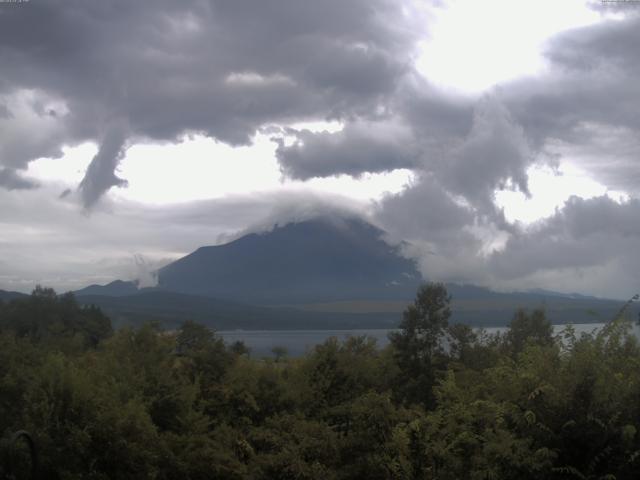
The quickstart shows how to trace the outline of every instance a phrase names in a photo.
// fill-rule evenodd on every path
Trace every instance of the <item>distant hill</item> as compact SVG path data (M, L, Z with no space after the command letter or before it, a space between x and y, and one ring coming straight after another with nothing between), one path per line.
M593 300L599 300L599 298L594 296L584 295L577 293L569 293L569 294L552 291L544 289L536 288L523 293L535 294L539 294L547 296L553 296L558 297L578 299Z
M139 290L136 282L117 280L105 285L98 285L94 284L74 292L75 296L81 296L98 295L118 297L138 294Z
M309 312L298 309L260 307L222 300L164 291L149 291L128 296L112 296L86 295L78 297L79 303L97 305L111 318L114 326L134 325L149 321L158 321L166 328L175 328L185 320L195 320L217 330L250 329L341 329L364 328L392 328L396 326L398 318L394 313L385 312L369 313L341 313Z
M23 298L27 297L28 295L19 292L9 291L0 290L0 300L3 301L8 301L16 299Z
M158 321L167 328L174 328L187 319L195 320L218 330L248 329L263 330L292 329L320 329L393 328L397 326L409 301L350 301L295 305L287 307L262 307L206 297L163 291L144 291L134 295L122 296L83 295L77 298L81 304L94 304L102 308L111 318L115 326L140 324L147 321ZM550 321L555 324L572 323L596 323L605 322L612 318L622 305L620 301L596 299L592 301L532 294L512 294L487 291L485 295L467 296L468 290L455 285L448 285L453 297L451 321L479 327L506 326L518 308L534 309L544 308ZM640 305L634 303L628 314L635 320L638 316Z
M554 292L523 292L503 293L476 286L451 284L447 284L448 293L452 296L452 322L463 323L479 327L503 326L508 324L517 310L521 308L531 310L540 308L545 310L547 316L553 324L580 323L597 323L606 322L613 318L623 305L623 301L584 296L565 295ZM364 301L352 301L317 303L298 305L297 308L315 312L370 313L382 313L395 314L399 323L403 310L407 307L408 301L387 301L368 300ZM633 320L639 319L640 303L633 303L626 314Z
M396 249L380 239L384 232L361 220L322 217L317 219L278 227L269 232L248 235L224 245L204 247L160 269L158 273L158 285L161 289L189 294L209 296L256 304L302 303L354 299L411 299L422 279L413 262L401 256Z

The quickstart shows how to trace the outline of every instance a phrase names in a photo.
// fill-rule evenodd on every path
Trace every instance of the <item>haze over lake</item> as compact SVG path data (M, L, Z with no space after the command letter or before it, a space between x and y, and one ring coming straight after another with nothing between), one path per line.
M243 341L250 350L250 354L255 357L273 356L272 349L276 347L285 347L289 356L295 357L300 356L311 350L317 345L322 343L331 337L336 337L340 340L357 336L367 336L376 339L377 345L383 348L389 344L388 334L397 329L354 329L350 330L282 330L278 331L250 330L220 331L216 333L222 337L228 345L236 341ZM576 335L593 333L606 324L603 323L588 323L584 324L574 324ZM507 327L490 327L483 330L489 334L506 331ZM568 325L554 325L554 334L560 334ZM637 323L633 323L633 333L640 339L640 327Z

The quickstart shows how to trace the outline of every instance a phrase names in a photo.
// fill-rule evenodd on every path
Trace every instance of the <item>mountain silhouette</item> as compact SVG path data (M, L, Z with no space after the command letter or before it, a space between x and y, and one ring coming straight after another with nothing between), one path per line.
M8 301L25 298L28 296L26 294L13 291L10 291L0 290L0 301Z
M249 234L222 245L203 247L157 271L158 287L138 289L137 282L116 281L104 286L92 285L75 292L82 303L99 305L120 324L137 323L146 319L154 319L173 326L188 318L196 319L215 328L258 328L267 329L290 328L377 328L397 325L405 308L415 297L416 289L423 280L414 263L400 254L398 247L391 246L383 240L383 231L360 219L336 217L319 217L314 219L278 226L267 232ZM544 308L550 320L555 323L607 322L621 307L620 301L564 294L542 290L526 292L496 292L481 286L446 284L452 299L452 321L477 326L507 325L517 308ZM634 319L638 314L638 306L633 305L629 312Z
M137 285L137 282L129 281L116 280L106 285L100 285L94 284L73 292L78 296L101 295L117 297L124 296L134 295L140 292Z
M158 270L158 289L257 304L284 304L364 299L411 299L422 278L412 261L401 256L397 248L389 245L381 238L384 232L362 220L326 217L276 227L269 232L247 235L224 245L204 247Z

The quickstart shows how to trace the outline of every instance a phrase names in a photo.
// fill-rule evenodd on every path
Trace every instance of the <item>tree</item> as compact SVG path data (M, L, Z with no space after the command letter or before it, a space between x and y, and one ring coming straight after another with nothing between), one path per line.
M455 359L460 361L463 363L467 363L470 351L477 342L478 336L470 326L463 324L454 324L449 326L447 331L449 339L450 356Z
M193 321L185 321L181 326L177 334L175 353L179 356L185 357L190 361L185 363L190 365L190 371L193 379L200 375L201 387L205 388L219 381L233 361L234 354L228 351L222 338L218 336L208 327Z
M553 344L553 327L547 319L544 311L540 309L536 309L530 314L525 310L521 309L516 312L509 326L509 329L506 335L506 341L512 353L516 354L524 350L527 344L546 346Z
M58 296L54 290L37 286L29 297L12 300L0 312L0 329L11 332L18 337L27 338L36 343L67 351L74 348L82 350L88 347L95 348L101 342L112 335L113 331L110 320L98 307L79 305L72 293L68 293Z
M235 340L228 348L231 353L237 356L244 356L242 355L250 356L251 351L249 347L244 343L246 342L239 340Z
M176 353L180 355L186 355L204 350L214 342L215 338L214 332L209 328L203 325L190 320L183 322L183 323L178 331L178 335L176 339Z
M280 346L274 346L271 350L271 351L275 358L276 363L280 362L286 358L288 354L286 347Z
M403 315L403 320L400 325L400 332L391 333L389 337L394 350L394 356L401 372L399 390L403 392L403 400L409 403L422 403L429 407L433 407L435 400L432 389L436 379L436 371L444 359L442 340L445 334L451 314L450 305L451 298L443 283L426 283L419 288L414 303L408 306Z

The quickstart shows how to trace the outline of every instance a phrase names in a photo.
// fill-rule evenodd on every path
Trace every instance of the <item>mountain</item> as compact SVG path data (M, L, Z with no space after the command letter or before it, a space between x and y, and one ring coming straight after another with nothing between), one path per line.
M75 292L82 304L94 303L104 309L117 324L136 323L154 318L171 327L186 319L198 320L217 329L350 328L390 327L399 324L404 309L411 302L422 279L413 262L401 256L397 249L382 240L384 232L361 220L322 217L276 227L268 232L247 235L223 245L203 247L159 270L157 287L138 289L135 282L116 281L104 286L94 285ZM506 293L496 292L479 286L448 284L447 288L452 297L452 321L477 326L498 326L508 324L517 308L544 308L553 323L584 323L608 321L619 309L623 302L542 290ZM633 319L638 316L638 303L628 310Z
M275 227L271 232L247 235L224 245L204 247L160 269L158 273L158 288L165 290L195 295L207 296L255 304L273 305L360 299L397 300L410 300L422 278L412 261L401 256L397 250L380 239L384 232L361 220L321 217L317 219Z
M535 288L522 293L539 294L549 296L553 296L557 297L577 299L592 300L598 300L601 298L588 295L585 295L577 293L565 293L557 292L539 288Z
M547 317L553 324L582 323L597 323L606 322L613 318L623 305L623 301L584 296L575 297L554 292L497 292L482 287L449 283L445 286L452 299L452 323L463 323L478 327L491 327L507 325L518 309L543 309ZM298 305L296 307L307 311L331 313L339 312L346 313L386 313L395 316L397 324L402 317L402 313L407 307L408 301L395 301L362 300L356 301L324 302ZM627 314L632 320L640 317L640 301L629 306Z
M24 298L28 296L27 294L12 291L8 291L0 290L0 301L10 301L16 299Z
M86 295L78 297L78 301L87 305L92 304L100 307L111 319L115 326L142 324L147 321L158 321L166 328L176 328L185 320L194 320L218 330L253 329L341 329L364 328L394 328L397 324L397 315L387 312L368 313L322 312L310 312L292 308L264 307L249 305L206 297L163 291L146 291L135 295L119 296Z
M85 296L96 295L118 297L138 294L141 291L138 289L137 282L129 281L116 280L106 285L98 285L94 284L74 292L75 296Z

